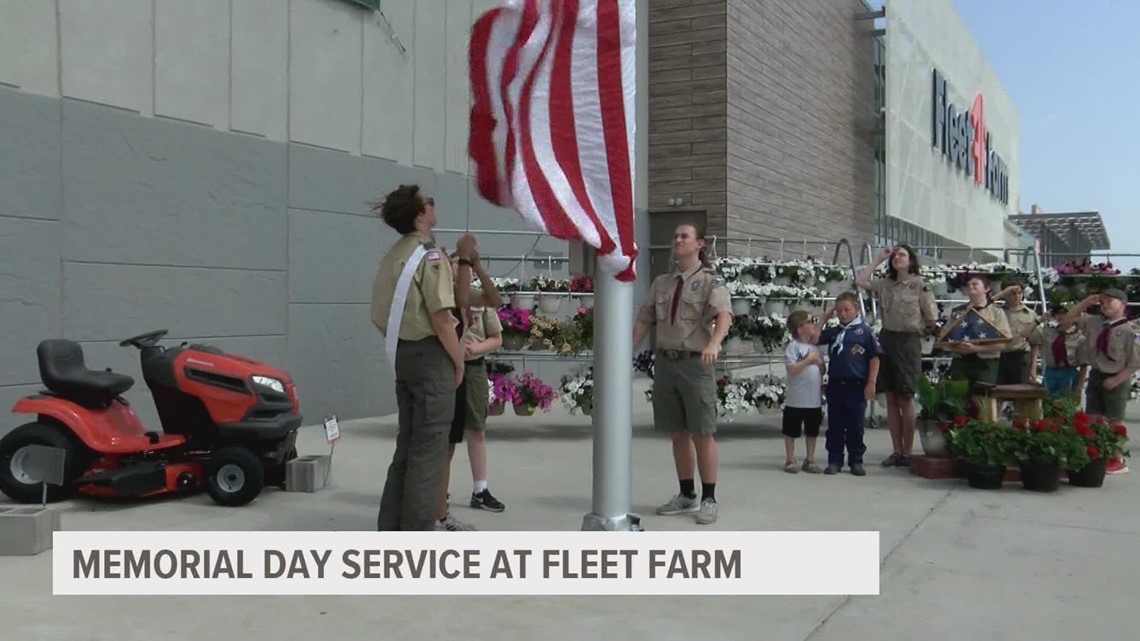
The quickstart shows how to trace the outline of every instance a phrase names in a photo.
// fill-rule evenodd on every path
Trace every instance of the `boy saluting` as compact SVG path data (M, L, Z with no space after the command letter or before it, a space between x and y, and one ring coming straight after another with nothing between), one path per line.
M828 311L824 318L824 323L835 314L841 324L821 331L819 345L828 345L829 371L826 393L828 409L828 425L825 442L828 455L828 464L823 473L833 475L842 470L845 449L851 473L856 476L865 476L863 457L866 449L863 438L866 407L875 395L882 349L871 328L863 323L857 305L858 300L853 292L844 292L837 297L835 306Z

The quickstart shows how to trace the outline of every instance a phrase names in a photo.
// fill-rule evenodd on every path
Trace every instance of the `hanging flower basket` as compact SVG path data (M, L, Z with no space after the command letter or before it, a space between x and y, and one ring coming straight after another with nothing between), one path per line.
M516 415L523 416L531 416L535 413L536 409L533 405L514 403L513 408Z
M504 402L500 400L496 400L489 404L487 412L489 416L498 416L503 414L505 409Z
M576 296L578 301L578 305L582 307L591 308L594 306L594 294L590 293L591 294L580 294Z
M528 335L513 334L504 334L503 339L503 347L509 351L521 351L526 345L528 341Z
M557 294L540 294L538 300L539 311L545 314L556 314L560 309L562 300L562 296Z
M512 294L510 299L511 301L511 307L518 310L532 310L535 304L535 296L532 294L520 294Z
M752 301L747 298L735 297L731 299L732 313L735 316L740 316L750 314L752 306Z

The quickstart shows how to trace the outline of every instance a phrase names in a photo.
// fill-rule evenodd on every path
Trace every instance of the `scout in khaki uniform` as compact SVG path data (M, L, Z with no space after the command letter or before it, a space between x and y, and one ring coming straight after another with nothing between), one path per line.
M1007 344L1009 340L982 345L967 343L959 343L950 348L954 354L948 374L950 378L965 379L973 383L997 384L999 359ZM974 275L969 278L965 287L966 292L970 300L969 304L955 309L951 324L972 309L1008 339L1011 333L1007 317L1003 309L987 300L990 289L988 281L984 276Z
M400 424L396 447L387 475L378 513L378 530L434 531L447 447L447 437L454 411L454 393L464 374L464 361L452 311L455 307L454 278L449 261L435 245L430 234L435 222L434 202L415 185L405 185L387 195L384 201L376 206L385 222L402 236L380 261L373 286L371 321L385 335L386 355L394 374ZM468 236L460 239L457 249L464 257L474 253L474 239Z
M1087 366L1084 350L1084 335L1076 323L1063 332L1056 319L1063 316L1067 311L1062 307L1058 307L1045 313L1035 327L1021 329L1022 337L1032 342L1037 342L1041 347L1045 369L1043 373L1044 385L1048 394L1052 396L1062 394L1075 395L1079 388L1080 369Z
M1038 315L1023 303L1023 286L1016 282L1006 282L995 299L1007 301L1004 309L1011 334L1011 339L1000 356L997 382L1001 385L1032 383L1036 378L1036 366L1038 351L1043 336L1032 331L1038 327ZM1030 332L1029 339L1024 336L1024 332Z
M694 224L681 224L675 230L672 245L678 268L655 279L636 319L633 338L634 349L641 344L651 326L655 328L656 349L655 370L652 393L655 428L671 432L674 456L681 492L656 511L663 515L698 512L697 522L703 524L715 523L719 509L715 496L717 453L715 439L718 400L714 365L732 320L730 297L725 282L709 269L704 257L704 237ZM694 446L702 483L702 495L699 502L695 491L693 454Z
M1086 337L1086 352L1091 366L1086 393L1086 413L1103 415L1114 421L1124 421L1132 377L1140 367L1140 332L1128 319L1126 313L1127 294L1118 289L1109 289L1100 294L1090 296L1071 309L1060 322L1063 329L1078 324ZM1107 473L1117 474L1128 471L1120 451L1116 451L1107 466ZM1101 315L1087 313L1088 307L1100 304Z
M451 426L436 530L453 531L471 531L475 528L454 518L449 511L447 494L450 478L450 468L456 446L466 439L474 486L469 504L472 508L501 512L506 508L489 490L487 481L485 435L490 389L486 368L485 355L498 349L502 344L502 327L497 311L502 302L501 295L476 255L472 261L465 261L456 254L451 257L453 270L457 272L464 266L470 267L479 278L481 288L457 281L457 290L468 289L467 297L470 305L461 315L464 331L460 344L464 347L465 371L463 382L456 391L454 416Z
M933 294L920 275L919 258L908 245L884 248L875 263L866 267L856 278L857 285L878 295L880 299L882 328L879 338L882 350L879 374L877 380L877 391L886 394L888 428L892 439L893 453L881 462L884 467L908 467L913 445L917 418L914 399L922 372L922 337L937 325L937 313ZM887 278L872 279L875 269L889 258Z

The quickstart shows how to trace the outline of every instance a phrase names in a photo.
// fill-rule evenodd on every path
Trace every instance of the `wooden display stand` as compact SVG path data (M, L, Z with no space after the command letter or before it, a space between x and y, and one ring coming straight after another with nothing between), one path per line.
M1033 384L991 385L980 384L973 387L973 399L979 410L979 420L988 421L996 421L1000 416L1000 402L1010 401L1014 404L1014 419L1034 420L1043 418L1043 407L1042 402L1047 396L1046 390L1042 387Z

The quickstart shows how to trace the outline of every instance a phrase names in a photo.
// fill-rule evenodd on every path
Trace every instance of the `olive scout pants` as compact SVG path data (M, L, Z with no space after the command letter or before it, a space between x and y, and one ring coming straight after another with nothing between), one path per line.
M381 498L377 524L379 531L431 531L435 528L448 445L448 436L455 408L455 379L453 363L439 340L434 337L418 341L399 340L395 363L399 426L395 450Z
M1125 381L1114 389L1109 390L1104 388L1104 380L1112 376L1111 374L1105 374L1093 368L1090 372L1086 392L1086 412L1090 414L1100 414L1117 421L1123 421L1129 400L1130 390L1130 381Z

